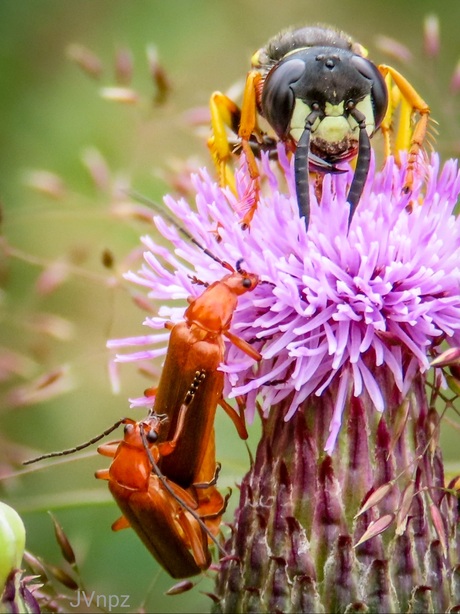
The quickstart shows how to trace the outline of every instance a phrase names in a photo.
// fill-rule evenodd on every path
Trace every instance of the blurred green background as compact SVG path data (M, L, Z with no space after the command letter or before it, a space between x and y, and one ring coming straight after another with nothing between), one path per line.
M132 611L143 605L148 612L194 612L210 610L210 600L200 592L212 590L212 581L204 580L189 594L168 598L162 593L174 583L156 564L131 530L112 535L109 524L119 515L104 483L92 479L93 471L109 464L93 450L82 455L23 472L18 462L42 450L58 450L84 441L127 414L136 418L142 411L129 410L127 401L152 383L128 365L121 368L122 387L119 395L113 395L107 372L106 339L141 334L144 314L134 306L118 275L129 252L139 245L139 236L150 230L144 223L119 219L111 213L112 188L96 189L81 159L88 147L98 148L112 171L112 185L127 177L137 189L158 200L169 188L162 176L170 164L192 158L198 163L210 164L204 138L195 135L184 114L191 108L205 107L213 89L225 90L245 76L252 53L270 37L285 26L323 21L344 29L368 48L373 61L391 63L404 73L431 106L438 125L437 148L445 159L460 152L458 98L450 93L449 83L460 54L458 34L460 7L458 0L339 1L287 0L280 1L232 0L1 0L0 7L0 198L3 210L3 235L10 246L29 257L12 257L0 263L2 324L0 336L0 373L3 379L0 400L0 498L15 506L25 519L29 550L55 564L62 562L46 510L53 510L74 545L88 592L104 595L128 595ZM217 416L218 457L223 465L220 486L235 485L248 466L247 451L224 416ZM131 48L135 66L133 87L143 95L142 104L127 106L101 99L97 88L114 84L114 53L121 48ZM159 108L148 104L155 92L149 78L144 48L153 42L173 87L167 103ZM71 43L84 44L101 57L106 70L97 84L65 56ZM63 178L66 188L63 198L51 198L27 187L24 178L33 169L49 170ZM37 292L37 282L43 279L43 265L66 261L76 268L68 280L49 295ZM423 57L423 19L428 14L437 13L441 30L441 54L436 60ZM69 391L47 400L39 401L40 378L64 366L70 381ZM394 38L407 46L414 56L403 64L381 51L378 35ZM457 458L456 433L447 428L443 445L448 462ZM115 269L108 271L101 261L105 249L115 258ZM59 318L46 333L43 313ZM253 425L250 445L254 451L259 427ZM20 403L17 395L31 390L36 394ZM11 377L3 373L3 367L14 367Z

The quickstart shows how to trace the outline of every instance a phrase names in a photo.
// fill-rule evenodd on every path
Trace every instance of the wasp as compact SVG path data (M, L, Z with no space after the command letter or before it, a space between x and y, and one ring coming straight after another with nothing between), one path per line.
M414 169L427 132L430 108L413 87L397 70L387 65L376 65L368 59L366 50L345 33L328 26L309 26L285 30L274 37L252 56L252 67L247 76L241 109L224 94L215 91L210 100L212 135L208 142L222 185L233 185L233 176L229 164L234 152L227 136L226 125L238 135L238 146L245 153L251 176L258 186L259 175L255 157L260 150L274 150L277 140L284 142L288 150L294 154L295 185L300 216L304 217L308 228L310 212L309 173L341 173L340 163L356 160L355 173L348 192L351 218L360 200L368 174L371 152L370 140L379 128L383 135L385 157L406 150L408 154L404 191L410 193L414 178ZM255 204L241 221L248 226L257 206L257 198ZM393 116L399 108L399 123L393 139ZM260 117L266 120L272 134L260 128Z

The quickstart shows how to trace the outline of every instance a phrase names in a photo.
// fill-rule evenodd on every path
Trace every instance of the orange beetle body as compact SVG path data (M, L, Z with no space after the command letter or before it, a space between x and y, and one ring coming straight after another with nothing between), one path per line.
M241 435L247 436L243 419L223 400L224 375L218 369L224 358L225 350L224 335L255 361L262 356L246 342L229 332L232 316L237 307L238 296L255 288L259 277L222 263L231 273L211 285L197 299L190 299L184 321L175 325L168 323L171 335L164 366L156 394L154 408L146 419L138 422L125 418L99 436L73 449L44 455L29 462L74 452L94 443L123 423L125 427L123 439L98 446L98 452L113 459L110 468L96 471L96 477L108 481L109 488L123 515L112 526L113 530L132 527L150 552L173 578L184 578L195 575L208 568L211 563L209 540L222 547L216 539L228 497L224 499L215 486L216 476L214 421L217 404L221 404L234 420ZM168 428L162 427L168 421Z
M247 437L244 421L223 399L224 375L219 369L225 354L224 336L254 360L260 360L261 356L252 346L229 331L232 317L237 307L238 296L255 288L259 277L238 269L211 285L197 298L189 300L190 304L185 312L184 321L174 324L168 323L167 327L172 329L167 353L154 404L155 412L169 416L170 426L165 438L170 440L177 429L179 409L193 390L193 398L189 398L183 418L184 422L175 450L160 459L160 466L163 474L181 486L187 487L192 484L202 464L207 445L213 440L213 425L217 405L221 404L234 421L241 436ZM211 476L206 476L205 481L211 480Z
M113 531L131 526L154 557L173 578L183 578L195 575L208 568L211 562L211 556L208 547L208 534L197 520L196 515L205 521L209 517L210 530L214 536L219 530L220 518L225 508L224 499L212 484L203 488L186 490L152 472L152 464L141 436L141 427L144 431L149 449L155 462L164 454L168 454L174 446L171 442L153 443L160 430L161 419L155 414L150 414L148 418L137 423L129 419L124 419L125 431L123 440L104 444L97 449L99 453L113 458L110 469L96 471L96 478L108 480L110 491L124 515L112 525ZM206 457L206 463L215 466L213 445Z

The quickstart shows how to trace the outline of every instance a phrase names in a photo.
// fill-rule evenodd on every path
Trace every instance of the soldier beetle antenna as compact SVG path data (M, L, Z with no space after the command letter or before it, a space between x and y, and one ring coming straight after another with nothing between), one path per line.
M153 471L161 481L164 487L175 500L189 513L190 513L204 531L217 547L219 551L223 556L227 556L227 552L223 548L214 535L210 531L202 519L170 486L166 477L161 472L150 450L144 428L141 422L139 430L144 448L152 467Z
M22 465L29 465L45 459L68 455L69 455L86 448L99 441L117 429L128 418L124 418L119 420L100 434L83 443L71 448L63 450L44 454L29 460L23 461ZM162 422L167 422L169 418L166 414L156 414L157 418ZM156 431L152 431L148 434L152 444L157 437Z
M200 249L213 260L228 270L234 272L235 269L227 262L223 261L207 248L204 246L197 240L156 202L136 191L132 190L128 190L127 192L129 196L146 205L153 209L166 220L176 228L179 232Z
M48 453L29 460L23 461L22 465L27 465L32 464L44 459L62 456L69 455L86 448L99 441L111 433L119 427L127 418L124 418L119 420L99 435L91 439L84 443L78 445L72 448L60 451Z

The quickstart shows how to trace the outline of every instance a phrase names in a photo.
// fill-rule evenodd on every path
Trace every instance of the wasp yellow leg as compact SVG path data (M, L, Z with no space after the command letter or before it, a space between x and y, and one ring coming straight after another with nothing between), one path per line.
M260 74L256 71L249 71L246 81L241 111L233 101L221 92L213 92L210 102L212 136L208 139L208 145L218 174L220 185L230 187L236 195L235 177L230 164L233 154L232 147L227 134L228 127L239 136L243 153L247 161L249 174L254 184L254 203L245 214L241 221L243 226L249 226L258 204L259 188L259 173L254 153L250 145L250 139L259 133L257 122L256 89L261 78Z
M249 226L258 205L260 186L260 176L255 157L249 143L251 136L257 135L259 131L257 125L257 115L256 94L258 85L261 79L260 73L256 71L250 71L247 76L246 80L241 113L241 117L238 135L241 140L241 145L247 161L249 174L254 183L255 194L254 195L254 203L242 219L242 226Z
M262 76L257 71L250 71L247 76L245 86L243 97L243 102L241 112L240 124L238 132L239 137L247 141L256 130L256 92L257 86Z
M408 120L407 111L404 107L406 105L401 105L402 116L398 130L397 143L409 152L406 177L405 181L404 190L410 192L412 188L413 180L413 173L417 158L426 136L430 112L430 108L413 87L398 71L390 66L380 64L379 69L385 78L389 75L395 85L399 90L410 111ZM415 110L420 116L412 132L410 122L412 114Z
M388 106L383 120L380 127L384 142L384 154L386 158L394 153L392 143L391 136L393 129L393 118L396 109L400 103L401 98L401 94L399 90L392 82L391 76L388 72L385 76L385 81L389 95Z
M404 97L401 97L398 128L395 139L394 149L395 157L398 163L400 162L399 152L404 151L409 151L411 146L413 135L412 118L413 112L413 108Z
M227 136L226 127L236 131L239 125L240 115L240 111L237 105L229 98L224 94L220 92L214 92L211 97L210 102L211 123L212 135L208 140L208 145L218 174L220 186L229 186L235 193L235 181L233 173L229 166L229 162L232 156L232 150Z
M380 65L379 68L383 75L390 74L393 81L400 91L402 96L406 99L413 109L417 111L421 115L429 115L430 111L430 108L413 87L397 70L392 67L385 65Z

